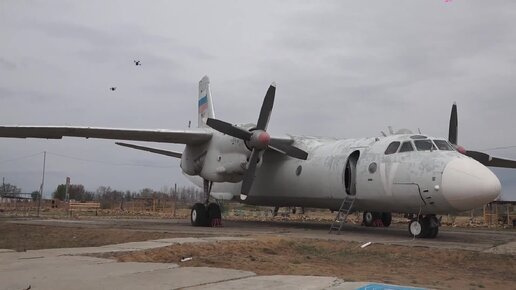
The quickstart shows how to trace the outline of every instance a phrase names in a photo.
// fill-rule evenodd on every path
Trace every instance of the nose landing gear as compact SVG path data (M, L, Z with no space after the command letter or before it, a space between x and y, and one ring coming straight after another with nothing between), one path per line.
M437 235L439 230L440 222L435 215L431 214L429 215L421 216L412 218L409 224L408 228L411 235L417 238L435 238Z

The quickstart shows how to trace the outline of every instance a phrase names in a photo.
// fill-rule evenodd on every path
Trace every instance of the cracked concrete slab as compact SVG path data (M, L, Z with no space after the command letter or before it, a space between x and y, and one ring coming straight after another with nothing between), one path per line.
M190 288L199 290L202 289L224 290L254 289L298 289L315 290L322 289L326 289L334 285L339 279L335 277L305 276L281 275L274 275L270 276L258 276L242 279L215 283L207 285L203 285Z
M228 269L204 267L180 267L176 264L170 263L145 263L131 262L119 263L114 260L80 255L95 253L141 250L163 247L173 244L190 243L207 243L220 241L243 240L252 240L248 238L222 237L212 237L208 238L187 238L167 239L94 247L36 250L21 252L5 251L0 253L0 273L1 289L12 290L27 289L30 285L31 289L80 289L122 289L126 290L137 289L181 289L185 288L202 289L238 289L247 288L272 290L273 289L354 289L369 284L364 282L345 282L334 277L280 275L266 276L258 276L253 272L234 269Z

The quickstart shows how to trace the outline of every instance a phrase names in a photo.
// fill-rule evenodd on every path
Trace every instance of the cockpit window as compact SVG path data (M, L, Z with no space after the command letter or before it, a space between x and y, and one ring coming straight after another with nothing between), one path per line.
M415 140L414 142L417 149L419 151L436 150L435 146L434 145L431 140L427 139L425 140Z
M399 152L402 153L400 152L405 152L414 151L414 149L412 143L409 141L405 141L407 142L403 142L400 148Z
M396 141L391 143L390 143L385 152L386 155L395 153L398 149L399 145L400 147L400 142Z
M447 141L443 140L433 140L435 144L439 150L451 151L455 150L453 148Z

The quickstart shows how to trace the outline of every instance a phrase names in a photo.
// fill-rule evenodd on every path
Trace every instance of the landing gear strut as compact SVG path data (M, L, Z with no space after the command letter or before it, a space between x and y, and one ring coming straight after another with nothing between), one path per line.
M428 215L422 216L412 218L409 224L408 228L411 235L417 238L435 238L438 234L440 223L436 216L432 214Z
M220 206L216 203L212 202L211 204L209 201L210 193L212 188L213 182L204 179L203 187L204 191L205 199L204 203L197 203L192 207L191 214L191 224L194 226L221 226L221 213Z

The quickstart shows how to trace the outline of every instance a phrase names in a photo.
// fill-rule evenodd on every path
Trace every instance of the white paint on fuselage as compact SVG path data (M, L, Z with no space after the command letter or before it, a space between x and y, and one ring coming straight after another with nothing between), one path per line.
M293 137L295 141L293 145L308 152L308 160L298 160L268 149L263 156L263 162L256 172L256 176L249 196L245 203L268 206L305 206L303 207L338 209L340 204L347 194L345 189L344 172L347 160L354 151L360 152L356 170L356 210L407 213L447 213L466 210L479 206L495 198L500 193L500 188L496 186L497 179L491 171L476 161L455 151L416 151L384 155L385 150L391 142L411 140L409 135L395 135L378 138L352 139L339 140L310 137ZM479 183L490 183L476 191L471 195L467 192L471 187L459 182L454 174L446 174L445 169L448 164L459 164L453 166L455 173L459 167L463 175L473 170ZM240 194L240 182L215 184L213 192L222 191L232 193L237 199ZM368 171L371 163L377 163L377 170L373 172ZM301 167L301 173L297 175L298 167ZM460 190L464 190L463 194L458 198ZM455 197L446 196L447 192Z

